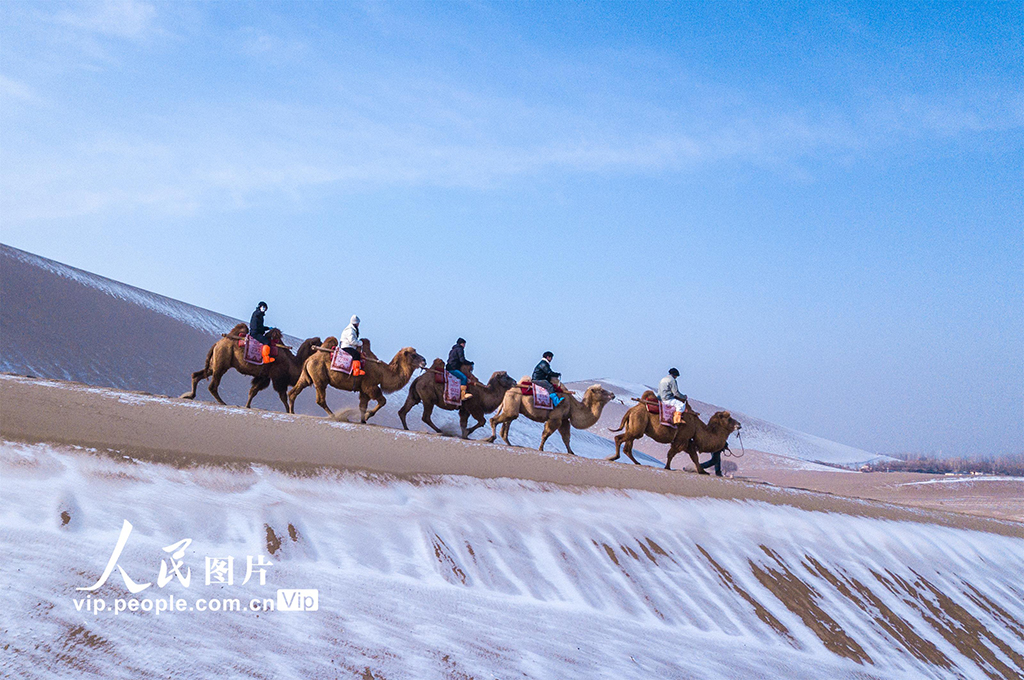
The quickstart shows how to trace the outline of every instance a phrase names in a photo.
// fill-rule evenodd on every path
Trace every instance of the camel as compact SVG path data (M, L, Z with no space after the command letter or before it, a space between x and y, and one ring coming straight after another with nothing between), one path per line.
M614 461L620 457L620 449L634 464L639 464L632 452L634 441L645 436L649 437L662 444L670 444L669 458L686 448L695 433L695 423L686 419L686 413L696 415L687 402L684 414L684 422L674 427L661 424L660 413L650 413L646 403L657 403L658 398L652 390L646 390L641 397L641 401L629 409L624 415L618 428L609 431L614 432L625 431L615 436L616 451L606 460Z
M704 467L714 464L716 476L722 476L720 467L721 453L726 449L729 436L732 432L740 430L742 426L739 422L732 418L729 411L721 411L714 414L705 426L695 415L684 414L684 419L695 421L695 433L687 447L687 451L699 472L707 473ZM709 462L702 465L698 463L698 456L699 452L709 452L713 454L712 458ZM667 458L666 469L671 465L672 454Z
M511 445L508 436L511 423L521 414L534 421L544 423L539 450L543 451L547 439L557 430L560 434L569 454L575 455L570 446L571 426L580 429L588 429L598 421L605 405L615 398L614 394L595 384L586 389L582 401L576 400L572 393L565 394L563 400L551 410L535 409L532 396L524 397L518 389L510 389L505 393L500 410L490 421L492 428L492 435L484 441L494 442L497 437L497 425L502 424L501 436L507 445Z
M741 424L732 418L729 411L715 412L706 426L688 404L683 414L683 423L671 428L660 423L660 414L649 412L645 403L639 403L625 413L619 426L611 432L623 432L615 436L616 452L607 460L616 460L620 455L620 448L635 463L639 463L632 454L633 442L645 435L660 443L670 443L665 470L671 469L671 463L676 454L684 450L689 454L698 474L708 474L699 462L698 452L712 452L718 454L725 449L729 435L741 428ZM657 401L654 391L648 390L640 397L644 401ZM716 466L716 474L720 476L720 471Z
M245 375L253 377L245 407L250 408L255 395L272 384L287 410L289 406L287 398L287 389L298 381L304 362L312 352L313 347L320 344L320 338L315 337L305 340L294 355L290 350L280 347L275 361L268 364L251 364L244 360L245 348L239 345L238 339L248 334L248 326L244 323L239 323L212 346L207 355L204 368L192 374L191 392L182 393L181 398L195 399L198 384L202 379L210 378L208 389L219 404L226 405L219 394L219 385L225 373L232 368ZM281 331L275 328L270 331L270 340L276 344L281 345Z
M362 345L364 375L356 377L330 369L331 356L329 351L315 351L305 362L299 379L288 395L289 412L294 413L294 402L299 393L312 383L316 390L316 402L330 415L334 415L326 402L326 389L328 385L344 391L359 392L360 423L364 423L386 404L385 394L390 394L404 387L409 381L414 371L426 367L426 361L413 347L407 347L399 350L390 363L383 362L371 352L369 340L363 338ZM333 350L339 343L332 335L322 345L323 350ZM370 399L377 404L371 410L367 411Z
M434 360L431 368L412 382L406 402L398 412L404 429L409 430L405 417L415 405L422 402L423 406L422 420L437 433L442 432L431 420L432 411L436 407L446 410L459 410L460 417L461 437L467 439L471 433L485 424L487 414L495 410L502 402L504 394L515 382L504 370L493 373L488 383L470 382L467 388L467 397L460 407L448 405L443 398L444 385L435 380L436 371L444 371L445 363L439 358ZM467 428L470 415L478 422L471 428ZM470 374L464 368L463 373Z

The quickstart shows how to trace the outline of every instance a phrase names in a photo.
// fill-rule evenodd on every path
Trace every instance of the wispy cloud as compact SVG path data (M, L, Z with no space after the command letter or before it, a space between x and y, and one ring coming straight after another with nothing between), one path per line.
M409 65L365 56L359 67L286 35L251 26L218 33L229 51L300 70L305 87L286 94L288 80L212 101L183 98L179 106L148 116L119 116L116 126L101 120L66 140L40 140L39 146L23 145L17 173L0 172L5 218L15 221L140 209L172 213L202 210L236 210L279 195L298 202L328 186L332 192L356 192L380 187L421 186L465 187L485 190L548 175L695 173L710 172L727 163L765 168L789 177L809 178L814 164L866 155L910 138L964 136L1024 128L1021 92L923 98L896 94L844 108L770 101L689 75L683 94L661 88L653 96L637 93L621 71L594 77L599 68L538 55L532 81L560 83L539 96L465 79L436 69L409 73ZM86 33L135 39L157 30L154 6L132 2L107 2L60 14L60 22ZM37 96L28 83L0 76L2 95L29 101Z
M114 37L133 39L141 37L153 28L156 16L156 8L151 4L134 0L102 0L101 2L89 3L78 7L73 11L60 12L56 16L57 21L71 27Z
M15 99L24 102L33 103L39 101L39 97L33 89L23 82L0 75L0 97Z

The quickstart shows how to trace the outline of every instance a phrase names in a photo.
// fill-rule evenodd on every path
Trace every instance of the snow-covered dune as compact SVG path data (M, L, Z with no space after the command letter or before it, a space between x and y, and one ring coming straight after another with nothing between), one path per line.
M843 515L749 501L690 498L632 490L573 489L522 481L442 477L406 479L325 471L294 475L259 466L178 468L74 449L0 442L4 502L0 507L0 528L5 554L3 589L5 648L0 664L6 677L105 677L602 678L1011 678L1024 673L1024 539L933 525ZM77 590L99 581L126 520L133 526L117 564L134 582L153 584L136 596L140 611L127 610L131 596L117 568L95 592ZM263 602L292 587L318 590L318 611L263 611ZM207 557L232 560L232 584L206 584ZM262 586L257 572L243 585L249 559L270 562ZM177 560L188 587L170 569L163 584L159 568ZM237 599L241 611L198 611L212 602L230 609ZM158 606L181 601L184 610L155 612Z

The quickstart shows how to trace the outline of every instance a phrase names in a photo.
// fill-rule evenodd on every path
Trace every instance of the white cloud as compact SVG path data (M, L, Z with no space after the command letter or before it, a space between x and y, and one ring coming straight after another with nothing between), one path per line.
M23 82L0 75L0 97L11 98L26 102L36 102L40 100L32 88Z
M139 38L153 28L156 12L154 5L134 0L102 0L104 1L86 5L76 12L63 12L56 17L59 22L76 28L109 36L125 38Z

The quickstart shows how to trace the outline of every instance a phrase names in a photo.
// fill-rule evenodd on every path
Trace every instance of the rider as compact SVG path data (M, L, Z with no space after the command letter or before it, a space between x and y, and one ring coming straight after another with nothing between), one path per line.
M462 399L471 398L472 394L467 394L467 385L469 381L469 377L461 370L463 366L468 366L471 372L475 363L466 359L464 350L466 344L466 340L460 337L455 344L451 348L446 366L447 371L458 378L462 387Z
M352 358L352 376L360 376L365 375L365 371L361 367L361 357L359 331L360 318L353 314L348 325L344 330L341 336L339 344L342 350L349 354Z
M542 354L542 359L535 368L532 375L532 383L537 384L546 389L552 396L555 404L561 400L556 395L557 388L552 384L560 379L561 374L552 370L549 362L553 359L553 352L547 351Z
M669 369L669 375L663 378L659 384L658 395L661 400L675 407L675 413L674 422L681 422L682 418L682 414L686 408L687 396L680 393L676 379L680 375L678 370L674 367Z
M250 320L249 331L251 337L263 344L262 353L263 363L266 364L274 362L275 358L271 356L270 340L267 335L271 329L264 324L264 316L268 306L266 302L260 301Z

